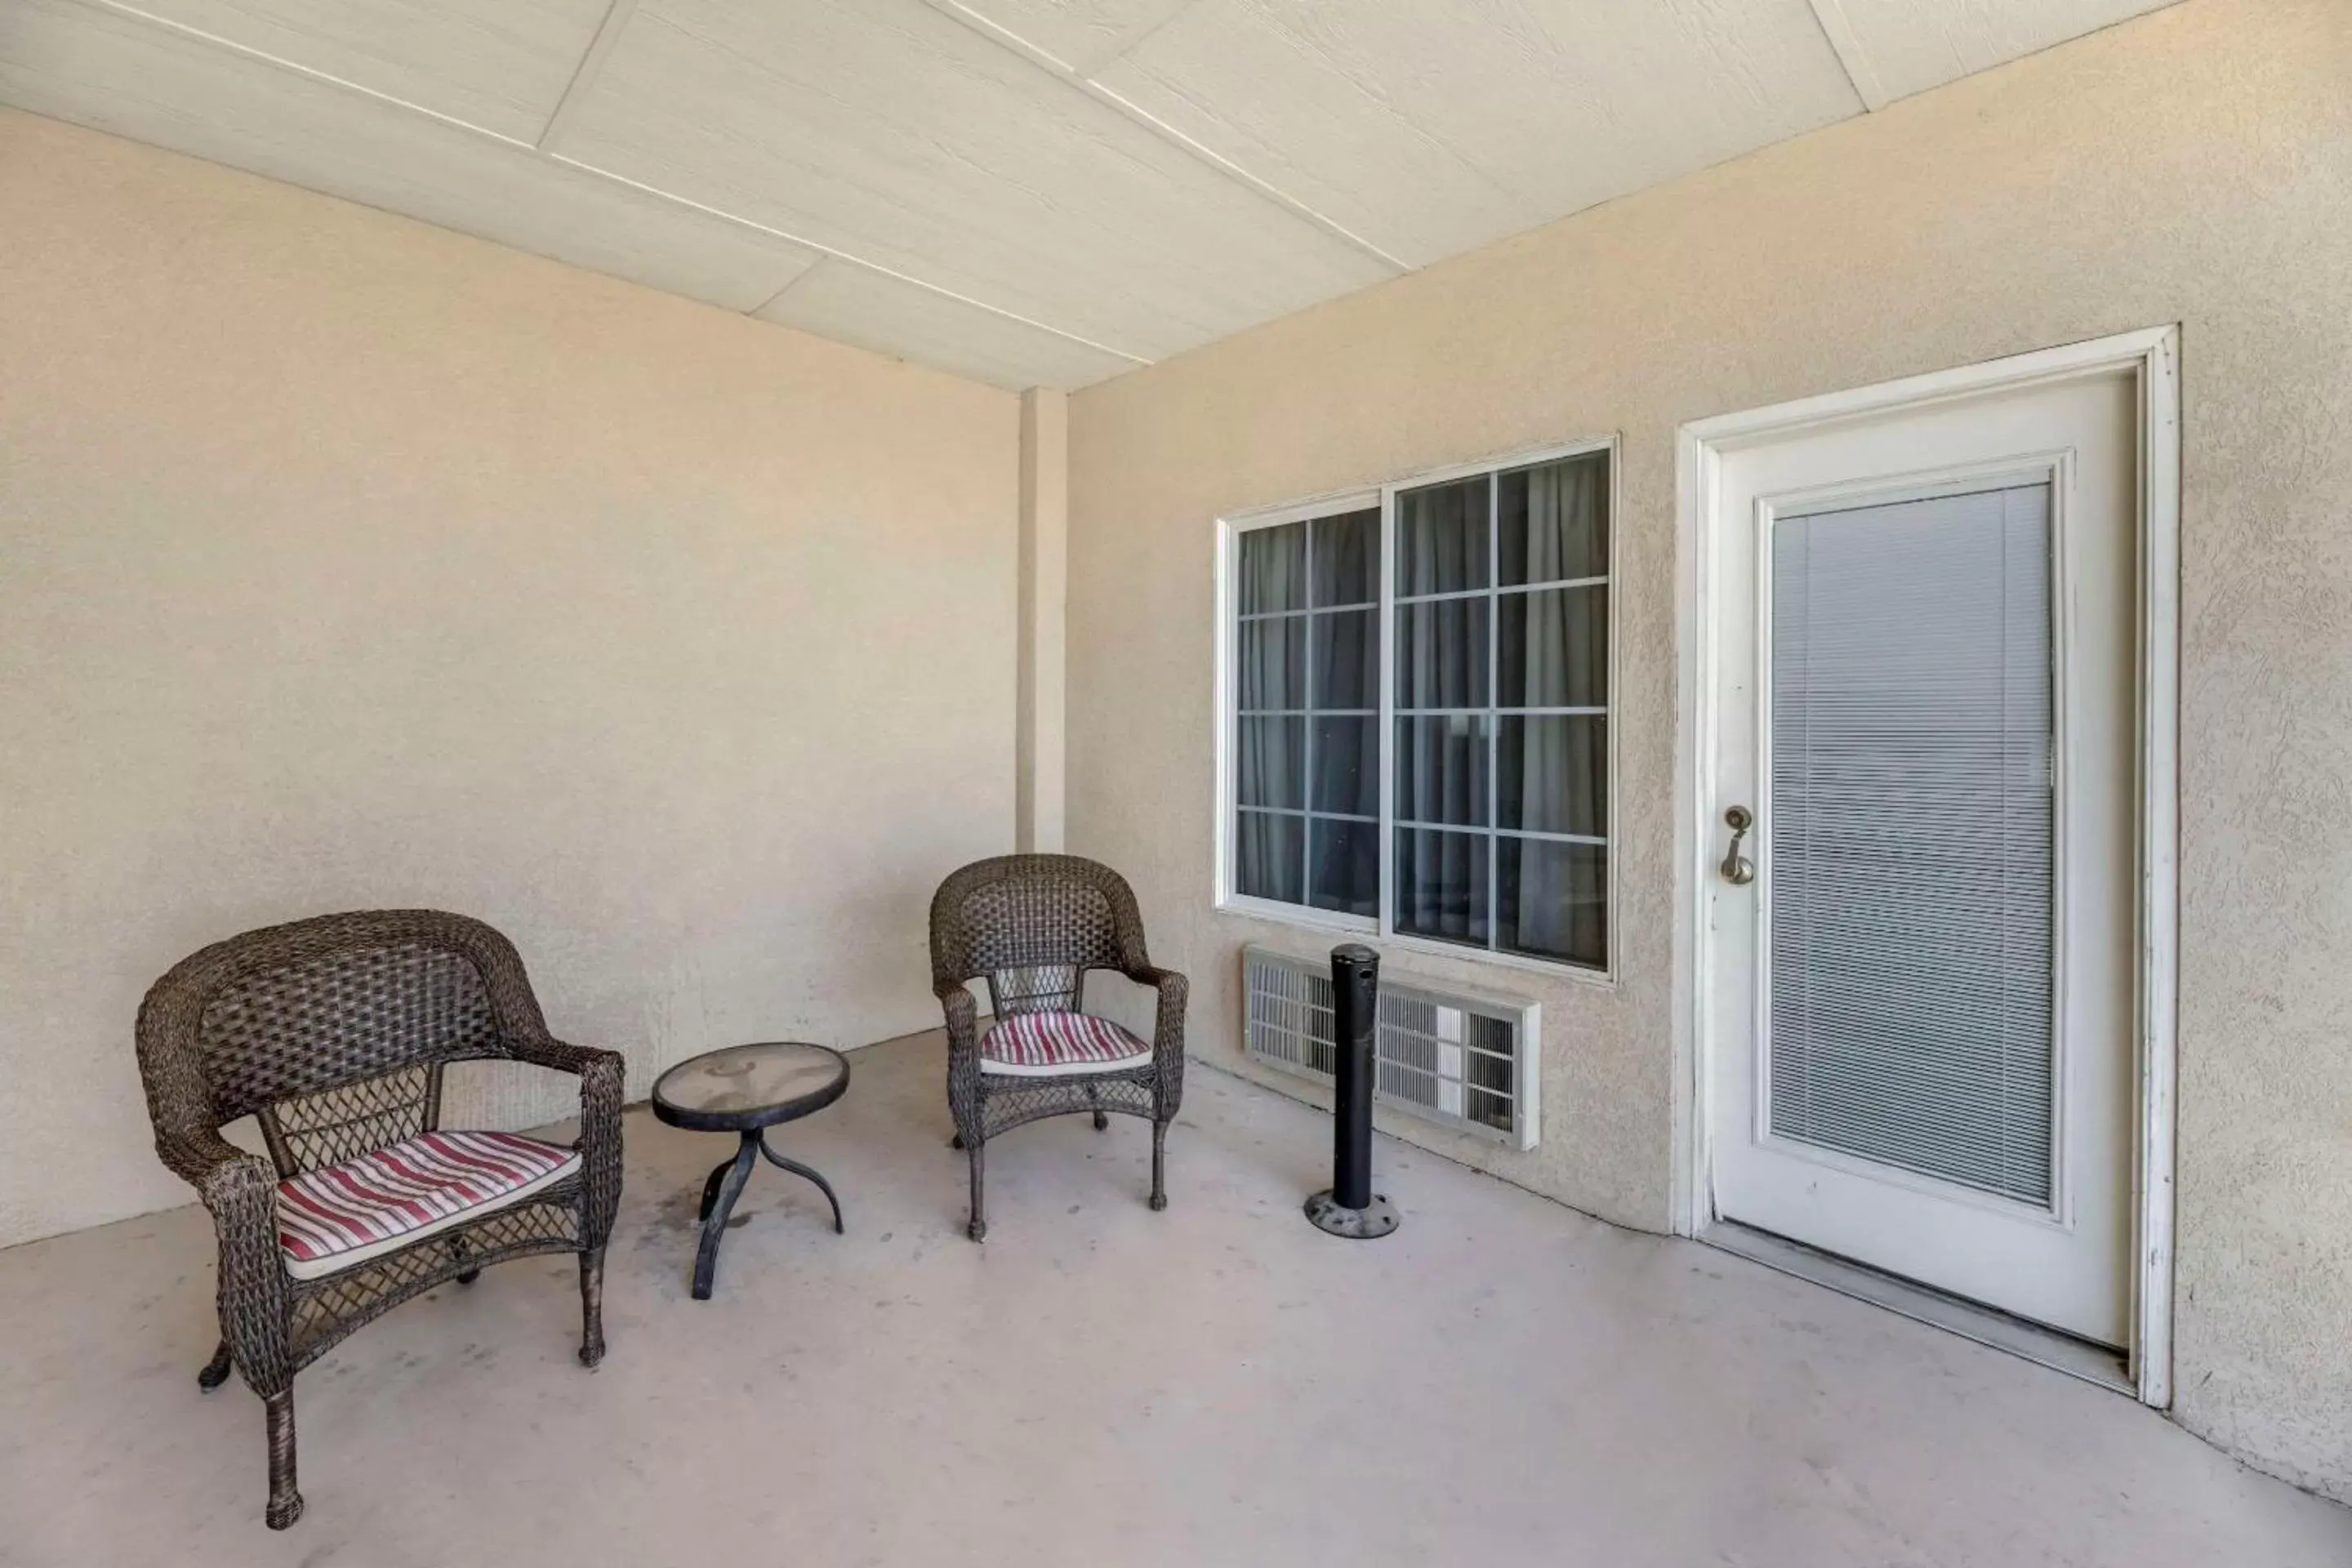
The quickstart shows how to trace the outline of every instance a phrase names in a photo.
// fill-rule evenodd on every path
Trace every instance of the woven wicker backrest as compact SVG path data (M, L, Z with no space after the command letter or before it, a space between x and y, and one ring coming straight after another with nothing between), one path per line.
M351 1158L430 1128L437 1114L441 1065L452 1059L501 1055L501 1019L541 1020L511 943L481 922L436 911L370 911L325 917L246 933L194 953L155 984L141 1010L140 1057L154 1115L188 1117L190 1096L201 1095L203 1117L215 1127L250 1113L259 1116L278 1165L287 1173Z
M1118 874L1097 862L1072 856L1003 856L966 866L950 876L935 895L929 917L935 984L986 976L998 1015L1079 1007L1084 971L1092 968L1133 969L1149 962L1134 894Z

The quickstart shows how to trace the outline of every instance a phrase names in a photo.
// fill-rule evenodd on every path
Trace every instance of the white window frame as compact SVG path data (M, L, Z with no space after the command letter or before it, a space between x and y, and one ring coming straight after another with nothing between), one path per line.
M1611 436L1518 450L1403 475L1385 482L1222 515L1216 521L1213 637L1214 908L1218 910L1317 931L1373 937L1405 951L1524 970L1604 987L1616 985L1620 948L1620 673L1621 457L1619 437ZM1607 636L1605 867L1606 936L1601 968L1398 932L1394 926L1394 658L1396 501L1401 492L1596 453L1608 456ZM1235 890L1237 698L1234 668L1237 613L1234 577L1240 535L1253 531L1376 508L1381 515L1377 629L1379 680L1379 886L1376 917L1364 917L1244 895ZM1507 837L1489 822L1489 838Z

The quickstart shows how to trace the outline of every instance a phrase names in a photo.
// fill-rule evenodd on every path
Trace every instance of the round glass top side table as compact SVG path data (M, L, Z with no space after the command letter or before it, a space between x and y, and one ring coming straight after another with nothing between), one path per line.
M741 1140L737 1153L710 1171L698 1208L702 1227L691 1293L696 1300L710 1299L719 1247L733 1208L759 1156L814 1184L831 1203L837 1234L844 1232L839 1200L821 1173L776 1152L765 1141L765 1129L807 1116L838 1100L846 1090L851 1071L845 1057L828 1047L803 1042L769 1042L730 1047L695 1057L665 1071L654 1086L650 1101L656 1116L664 1122L688 1130L737 1132Z

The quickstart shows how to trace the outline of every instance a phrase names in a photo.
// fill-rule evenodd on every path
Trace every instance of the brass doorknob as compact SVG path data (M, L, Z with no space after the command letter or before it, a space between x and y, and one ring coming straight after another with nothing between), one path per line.
M1753 882L1756 874L1753 861L1740 854L1740 847L1754 820L1751 812L1744 806L1735 805L1726 810L1724 821L1733 830L1729 847L1718 869L1725 879L1735 886L1745 886Z

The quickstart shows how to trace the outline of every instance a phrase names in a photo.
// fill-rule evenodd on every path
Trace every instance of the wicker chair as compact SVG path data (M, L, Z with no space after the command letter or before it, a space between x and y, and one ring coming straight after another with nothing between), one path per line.
M452 1279L469 1283L485 1265L534 1254L579 1253L585 1365L602 1359L601 1297L604 1253L620 1196L622 1057L552 1039L512 944L481 921L434 911L373 911L321 917L247 933L204 949L175 966L149 991L137 1017L137 1053L160 1158L197 1188L217 1230L220 1346L198 1382L212 1390L235 1368L265 1403L269 1456L268 1526L283 1530L299 1516L291 1386L294 1374L346 1334L394 1306ZM500 1133L446 1133L438 1129L444 1066L466 1058L507 1058L573 1074L581 1079L581 1137L570 1149ZM226 1142L221 1126L252 1114L270 1152L267 1161ZM373 1212L363 1203L367 1180L420 1183L425 1197L395 1204L379 1189Z
M1024 1122L1055 1115L1090 1111L1098 1131L1111 1110L1150 1120L1154 1128L1150 1208L1165 1209L1164 1139L1181 1100L1186 977L1150 965L1134 894L1116 871L1091 860L1061 855L1016 855L983 860L955 871L935 894L929 918L934 992L943 1005L949 1039L948 1096L960 1145L969 1153L971 1181L970 1238L985 1238L984 1153L989 1139ZM1089 969L1109 969L1158 991L1155 1038L1148 1044L1116 1025L1081 1012L1085 975ZM964 982L985 977L997 1022L983 1038L977 1033L975 1000Z

